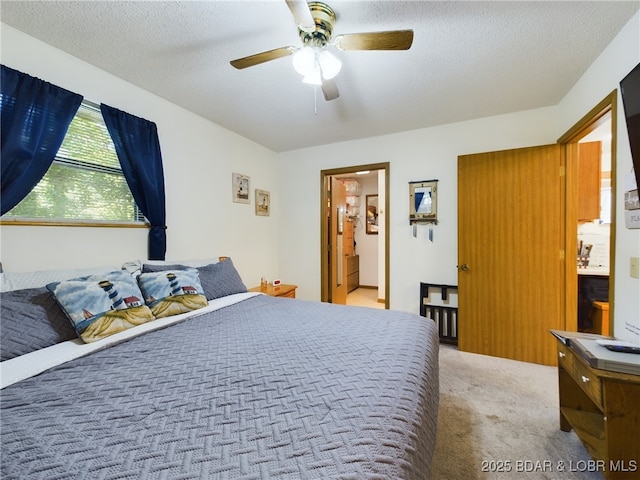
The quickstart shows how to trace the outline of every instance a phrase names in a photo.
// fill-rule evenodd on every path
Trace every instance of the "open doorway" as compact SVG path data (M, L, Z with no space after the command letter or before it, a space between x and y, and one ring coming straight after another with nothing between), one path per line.
M557 142L566 146L566 236L567 252L571 259L571 245L576 245L577 266L573 270L571 261L567 261L566 282L566 321L568 330L609 335L613 333L613 309L615 250L616 134L617 104L617 92L615 89L560 138ZM595 156L589 151L595 148ZM588 162L584 164L585 156Z
M381 163L346 167L321 171L321 301L332 303L345 303L342 296L332 298L337 287L332 283L346 284L347 290L346 303L381 308L389 308L389 217L388 213L389 195L389 163ZM341 215L340 207L332 197L331 185L336 180L346 187L346 205L343 222L332 222L332 217ZM343 252L341 256L336 253Z
M612 137L610 111L603 118L603 123L579 140L578 193L578 331L603 335L609 335L610 326L609 315L610 252L612 191L611 186L611 141Z

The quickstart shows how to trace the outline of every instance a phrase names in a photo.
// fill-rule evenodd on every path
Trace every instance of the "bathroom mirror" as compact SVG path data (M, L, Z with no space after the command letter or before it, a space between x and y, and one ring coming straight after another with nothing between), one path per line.
M378 195L366 195L366 234L378 234L378 226L379 228L378 217L379 212L378 207Z

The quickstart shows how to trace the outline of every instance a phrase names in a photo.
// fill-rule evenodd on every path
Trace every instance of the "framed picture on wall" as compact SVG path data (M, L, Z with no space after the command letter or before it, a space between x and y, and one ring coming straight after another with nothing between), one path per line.
M236 173L232 173L232 185L233 201L239 203L244 203L249 204L250 202L249 191L250 179L248 176Z
M270 216L270 193L267 191L256 189L255 192L255 211L256 215L263 216Z

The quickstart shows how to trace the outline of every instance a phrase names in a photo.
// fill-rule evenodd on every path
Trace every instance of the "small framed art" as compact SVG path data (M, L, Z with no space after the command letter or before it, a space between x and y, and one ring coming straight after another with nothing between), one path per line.
M239 203L243 203L250 204L249 190L250 179L248 176L236 173L232 173L232 183L233 201Z
M263 216L270 216L270 193L267 191L256 189L255 192L255 211L256 215Z

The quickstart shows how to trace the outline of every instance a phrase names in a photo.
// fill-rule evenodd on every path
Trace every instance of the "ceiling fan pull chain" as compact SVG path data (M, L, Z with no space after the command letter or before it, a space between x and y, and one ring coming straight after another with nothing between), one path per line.
M317 85L314 85L314 115L317 115Z

